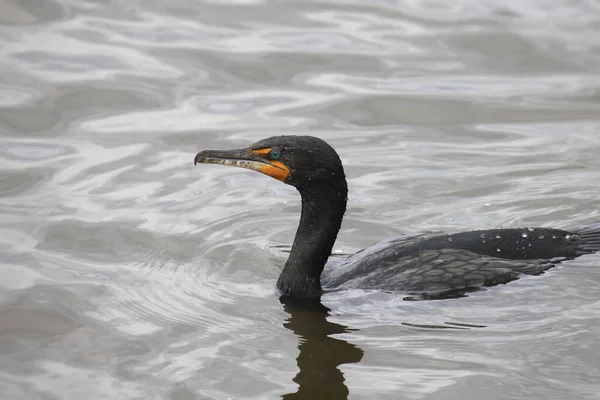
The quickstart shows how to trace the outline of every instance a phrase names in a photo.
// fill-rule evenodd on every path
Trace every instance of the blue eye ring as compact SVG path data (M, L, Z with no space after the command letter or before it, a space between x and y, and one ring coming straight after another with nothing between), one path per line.
M276 160L280 158L281 156L281 151L278 149L272 149L269 153L269 157L274 160Z

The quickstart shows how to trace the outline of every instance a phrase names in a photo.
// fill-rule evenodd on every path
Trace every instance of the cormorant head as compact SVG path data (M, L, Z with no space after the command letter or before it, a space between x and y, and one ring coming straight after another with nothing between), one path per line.
M298 190L328 188L341 182L345 185L345 177L341 161L335 150L327 143L319 138L308 136L293 136L276 136L261 140L246 148L231 150L203 150L195 156L194 163L206 163L227 165L250 169L263 173L290 185L295 186Z

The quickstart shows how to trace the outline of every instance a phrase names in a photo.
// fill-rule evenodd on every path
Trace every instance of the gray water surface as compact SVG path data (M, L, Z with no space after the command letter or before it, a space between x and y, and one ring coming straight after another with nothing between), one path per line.
M0 396L1 400L160 399L344 399L404 399L600 399L600 255L590 255L562 265L546 273L449 301L409 302L400 294L351 290L327 294L322 300L330 315L293 310L279 303L274 287L296 229L301 201L293 188L251 171L208 165L193 167L193 157L200 149L240 147L274 134L308 134L322 137L339 150L350 184L349 208L333 253L347 254L390 236L421 231L530 226L567 228L600 221L600 3L594 0L262 1L0 0Z

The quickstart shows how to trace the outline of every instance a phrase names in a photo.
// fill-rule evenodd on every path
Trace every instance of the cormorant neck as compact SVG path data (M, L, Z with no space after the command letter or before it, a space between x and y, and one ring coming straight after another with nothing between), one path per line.
M290 255L278 279L277 287L284 295L296 297L319 297L321 293L320 277L335 242L346 209L347 197L347 184L343 175L341 180L326 186L303 188L298 188L302 198L302 208L300 220Z

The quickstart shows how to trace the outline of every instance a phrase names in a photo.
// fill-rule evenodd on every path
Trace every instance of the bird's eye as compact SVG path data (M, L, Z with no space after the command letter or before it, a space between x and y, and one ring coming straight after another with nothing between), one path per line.
M276 160L280 158L281 156L281 151L277 149L274 149L270 151L269 156L271 159Z

